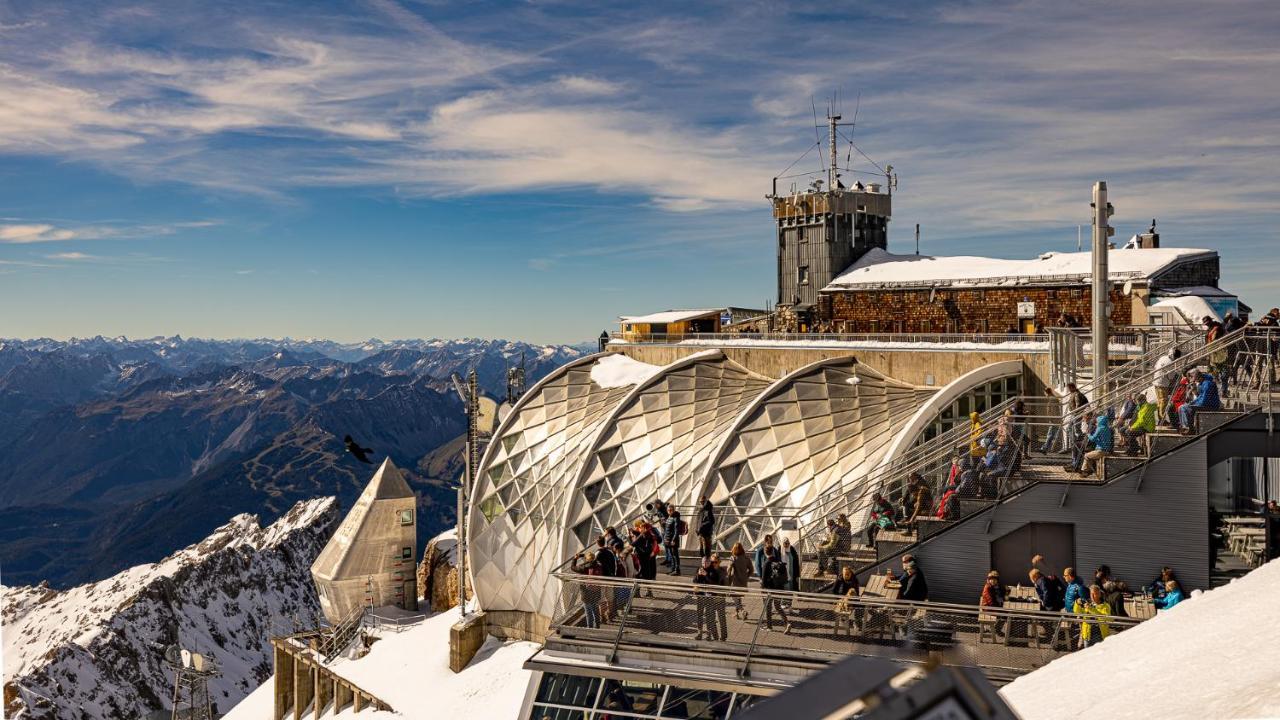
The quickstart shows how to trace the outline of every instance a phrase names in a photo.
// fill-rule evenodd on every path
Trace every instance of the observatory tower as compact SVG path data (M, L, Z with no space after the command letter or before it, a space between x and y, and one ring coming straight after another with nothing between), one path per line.
M392 605L409 610L417 610L416 565L416 499L397 467L387 458L382 464L311 568L323 611L328 619L336 625L348 617L356 608Z
M887 228L891 213L892 166L886 167L885 184L856 182L851 188L842 182L838 159L840 115L832 114L827 117L829 158L826 180L814 180L807 189L792 188L789 194L778 195L775 178L774 192L770 197L777 229L778 289L777 306L790 309L802 325L819 297L818 292L872 248L886 249L887 243Z

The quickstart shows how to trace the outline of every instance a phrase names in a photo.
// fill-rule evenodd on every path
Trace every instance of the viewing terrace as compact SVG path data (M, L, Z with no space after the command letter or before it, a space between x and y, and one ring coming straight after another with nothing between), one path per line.
M980 667L995 681L1007 681L1078 648L1083 630L1121 632L1156 613L1136 582L1124 599L1125 619L1043 610L1033 591L1007 576L1009 599L1001 608L978 606L981 572L964 581L973 603L899 601L894 581L883 572L904 554L927 551L965 527L999 525L1004 511L1038 488L1053 487L1057 505L1039 511L1044 518L1069 517L1079 487L1110 493L1103 501L1127 496L1150 514L1166 513L1150 491L1179 492L1178 467L1200 477L1201 486L1184 493L1188 515L1156 518L1174 526L1168 553L1179 543L1202 554L1211 528L1202 524L1206 491L1203 485L1206 459L1236 446L1265 456L1274 451L1275 364L1280 336L1266 329L1246 328L1206 345L1197 336L1173 336L1148 348L1088 388L1088 403L1074 409L1057 397L1016 397L980 413L976 425L963 424L884 460L860 477L846 480L802 507L769 506L717 508L713 543L724 567L731 542L742 541L750 554L768 534L790 539L800 563L798 582L785 590L761 588L754 579L748 588L688 584L700 560L684 551L681 576L649 580L606 578L573 572L573 559L552 572L561 587L547 648L599 654L609 664L640 650L714 658L715 667L746 679L759 665L813 666L850 654L884 657L908 663L932 661ZM1196 412L1185 427L1171 428L1168 416L1126 453L1121 437L1089 474L1078 471L1085 446L1081 430L1098 414L1119 415L1127 399L1146 394L1161 376L1214 369L1222 404ZM1119 568L1127 555L1159 553L1166 538L1137 528L1147 519L1135 514L1132 528L1112 528L1131 543L1108 541ZM898 521L867 542L864 534L877 493L894 505ZM1231 551L1252 562L1262 562L1268 551L1252 534L1235 532ZM854 569L862 587L861 594L833 595L828 582L844 568ZM932 499L925 514L908 521L912 488L924 485ZM1208 586L1208 569L1187 567L1192 586ZM1176 348L1182 356L1156 370L1156 361ZM697 520L696 508L681 508L692 533ZM846 518L841 535L828 529L827 519ZM947 489L955 489L953 505L938 507ZM925 573L950 570L924 563ZM1220 438L1226 450L1208 444Z

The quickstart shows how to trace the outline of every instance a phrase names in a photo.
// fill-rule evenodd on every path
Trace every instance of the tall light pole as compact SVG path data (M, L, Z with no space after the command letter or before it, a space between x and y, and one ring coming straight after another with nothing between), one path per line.
M1093 192L1092 279L1092 316L1091 320L1093 359L1093 382L1095 401L1106 389L1104 381L1108 366L1109 294L1108 251L1109 237L1115 232L1107 223L1114 210L1107 200L1107 185L1105 181L1095 182Z

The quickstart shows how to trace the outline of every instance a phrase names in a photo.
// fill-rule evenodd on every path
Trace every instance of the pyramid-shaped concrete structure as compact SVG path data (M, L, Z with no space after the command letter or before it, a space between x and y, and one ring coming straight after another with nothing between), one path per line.
M393 605L408 609L416 609L416 497L395 464L386 458L311 568L323 611L331 622L338 623L357 607Z

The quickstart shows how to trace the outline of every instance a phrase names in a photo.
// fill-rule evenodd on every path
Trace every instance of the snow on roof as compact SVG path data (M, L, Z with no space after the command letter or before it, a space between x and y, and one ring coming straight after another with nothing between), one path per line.
M1272 562L1227 585L1193 597L1154 618L1094 646L1059 659L1005 687L1001 693L1024 720L1064 720L1082 717L1099 702L1108 719L1247 718L1280 717L1280 644L1273 629L1280 627L1280 562Z
M593 383L605 389L617 388L643 383L661 370L661 366L640 362L621 354L607 355L599 360L591 367L590 377Z
M717 315L724 310L720 308L707 309L671 310L637 316L619 316L619 320L624 323L656 324L671 323L694 319L709 315Z
M466 718L470 720L506 720L518 716L531 673L521 666L540 646L527 642L504 642L490 636L470 664L457 675L449 669L449 628L460 618L456 609L437 614L399 633L385 632L362 659L351 660L341 656L326 667L391 705L397 713L360 713L353 718L398 718L410 720L436 720L440 718ZM253 693L229 712L223 720L261 720L272 716L274 680L269 678Z
M1092 278L1092 257L1090 252L1059 253L1050 251L1033 260L1015 260L970 256L895 255L879 248L873 248L825 287L824 291L867 287L896 286L968 285L972 286L1013 285L1053 281L1080 281ZM1108 255L1110 279L1119 281L1136 278L1149 278L1178 263L1188 260L1217 256L1214 250L1189 248L1112 249Z
M1170 309L1180 311L1191 324L1198 324L1203 317L1209 316L1221 321L1222 317L1200 295L1184 295L1164 299L1154 303L1150 306L1150 310L1163 310Z

